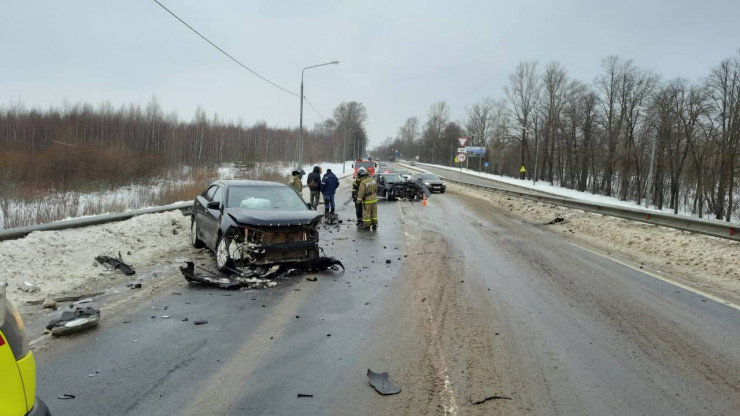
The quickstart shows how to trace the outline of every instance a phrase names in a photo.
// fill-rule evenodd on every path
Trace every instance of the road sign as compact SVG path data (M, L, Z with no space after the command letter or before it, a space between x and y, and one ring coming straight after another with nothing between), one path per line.
M458 162L465 162L466 158L466 155L463 153L459 153L456 158Z
M489 167L489 162L484 162L484 167Z
M466 146L465 149L465 153L469 155L475 154L474 155L484 156L486 152L486 147L478 146Z
M466 153L466 148L464 147L459 147L461 148L457 148L457 153Z
M468 139L467 137L459 137L458 140L460 144L461 147L464 147Z
M526 167L525 169L524 165L522 165L519 171L521 173L526 173Z

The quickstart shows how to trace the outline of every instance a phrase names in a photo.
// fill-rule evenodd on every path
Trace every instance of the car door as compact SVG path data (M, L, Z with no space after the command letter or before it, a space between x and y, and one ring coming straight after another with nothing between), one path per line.
M223 199L218 196L223 194L222 186L218 184L212 184L205 193L203 199L203 209L198 224L201 229L202 235L202 239L209 248L215 248L221 215L221 208L215 209L206 206L211 202L219 202Z

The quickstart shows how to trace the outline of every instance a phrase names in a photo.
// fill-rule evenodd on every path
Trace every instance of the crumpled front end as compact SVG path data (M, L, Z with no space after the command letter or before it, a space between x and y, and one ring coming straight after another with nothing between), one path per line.
M308 225L282 226L256 226L240 225L229 230L226 235L232 239L230 247L231 257L237 265L261 265L298 262L317 259L319 255L319 232L315 223Z

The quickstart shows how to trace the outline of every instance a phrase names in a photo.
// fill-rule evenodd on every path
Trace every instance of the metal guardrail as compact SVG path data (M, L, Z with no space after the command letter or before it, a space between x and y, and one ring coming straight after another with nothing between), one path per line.
M546 196L523 191L515 191L499 188L495 186L475 184L445 177L445 181L461 185L485 190L519 198L586 211L619 218L701 234L740 242L740 224L708 220L658 212L645 211L631 208L597 204L564 197L552 196ZM419 168L405 165L410 168L420 170Z
M61 230L71 228L76 228L102 224L113 222L126 220L139 215L165 212L175 210L180 210L187 214L192 210L193 202L188 202L160 207L149 208L121 213L109 214L79 218L37 225L0 230L0 241L16 239L24 237L32 232L39 231Z

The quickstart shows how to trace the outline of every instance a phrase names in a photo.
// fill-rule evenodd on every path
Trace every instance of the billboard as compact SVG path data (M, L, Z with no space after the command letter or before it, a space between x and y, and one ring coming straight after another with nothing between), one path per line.
M465 149L465 153L469 156L473 156L473 155L481 157L485 156L486 152L486 147L476 146L466 146Z

